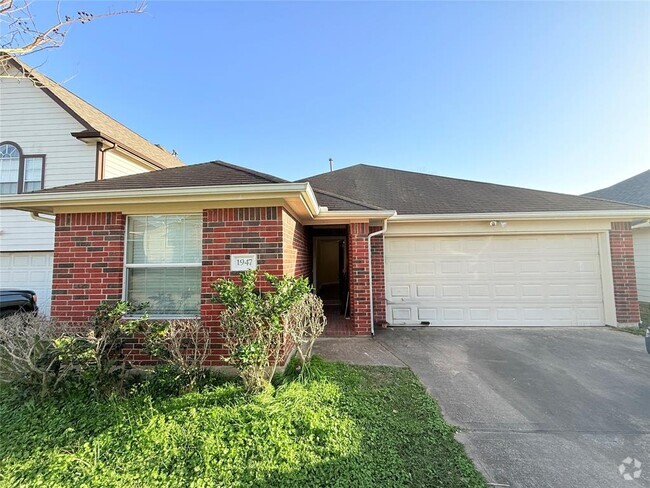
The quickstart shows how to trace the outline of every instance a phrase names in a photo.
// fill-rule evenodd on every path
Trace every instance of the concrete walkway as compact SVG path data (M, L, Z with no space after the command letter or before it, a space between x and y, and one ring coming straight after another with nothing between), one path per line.
M379 341L375 339L358 337L346 337L344 338L324 337L319 339L315 342L313 353L327 360L342 362L355 365L388 366L405 367L404 363L400 360Z
M427 328L399 328L381 332L376 339L410 367L441 406L446 419L461 429L457 436L488 481L499 486L530 488L583 488L650 487L650 355L645 351L644 338L605 328L453 329ZM626 473L633 479L624 479Z

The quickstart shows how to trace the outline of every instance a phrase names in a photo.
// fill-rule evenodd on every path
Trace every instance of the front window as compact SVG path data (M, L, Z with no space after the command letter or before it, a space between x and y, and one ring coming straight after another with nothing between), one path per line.
M42 155L24 155L21 150L16 144L8 142L0 143L0 194L13 194L36 191L43 188L43 183L44 163L45 157Z
M167 216L132 216L128 218L126 250L126 298L130 301L138 303L149 302L148 312L152 315L185 316L198 315L200 310L200 299L202 244L202 218L198 215L171 215Z

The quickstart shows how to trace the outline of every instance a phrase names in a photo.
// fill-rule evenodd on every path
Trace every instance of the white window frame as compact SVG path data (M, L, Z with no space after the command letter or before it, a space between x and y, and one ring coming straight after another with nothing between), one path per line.
M127 247L128 243L129 226L132 217L172 216L193 216L202 218L202 214L194 213L180 213L166 214L160 213L158 214L131 214L126 216L123 251L124 253L124 270L123 275L122 298L124 301L128 301L128 287L129 269L160 268L179 268L202 267L202 242L200 243L201 249L201 258L199 263L164 263L142 264L136 264L128 263L128 251ZM196 314L151 314L147 316L152 319L170 320L179 319L200 319L201 293L201 281L199 284L199 309ZM140 316L143 314L133 314L126 317L135 317Z

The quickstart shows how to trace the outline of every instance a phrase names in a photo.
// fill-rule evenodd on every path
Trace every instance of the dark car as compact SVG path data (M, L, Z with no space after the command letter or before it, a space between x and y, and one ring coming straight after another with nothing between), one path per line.
M25 312L38 312L37 300L37 296L34 291L21 289L0 289L0 317L4 317L18 313Z

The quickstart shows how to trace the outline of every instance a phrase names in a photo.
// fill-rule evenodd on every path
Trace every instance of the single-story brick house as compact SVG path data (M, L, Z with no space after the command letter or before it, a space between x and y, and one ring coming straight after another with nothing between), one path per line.
M52 316L67 321L84 321L101 301L124 298L150 302L153 317L200 317L218 338L219 305L213 303L210 284L222 277L236 277L240 268L256 265L262 272L308 276L329 307L328 312L338 334L372 335L376 324L451 326L614 326L639 322L630 221L650 217L649 208L588 198L360 165L292 182L219 161L206 163L43 190L35 193L3 197L0 207L55 215L55 232ZM221 351L215 349L212 364L219 364Z

